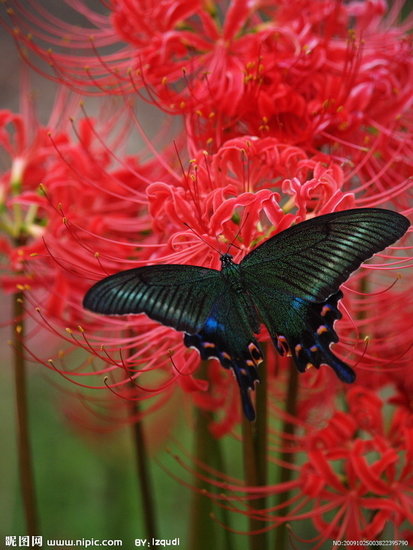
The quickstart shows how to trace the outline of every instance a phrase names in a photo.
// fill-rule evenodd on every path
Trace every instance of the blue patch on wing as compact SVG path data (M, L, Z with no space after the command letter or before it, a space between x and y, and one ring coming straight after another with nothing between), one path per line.
M233 350L230 342L226 341L222 335L225 327L212 315L210 315L199 332L195 334L185 334L184 339L184 343L187 347L191 347L198 350L203 360L214 358L218 359L223 367L232 369L237 380L240 390L243 410L247 419L251 421L255 419L255 413L251 398L250 392L255 388L255 384L259 379L257 371L257 367L263 360L262 354L255 339L247 340L245 345L235 347L235 342ZM235 339L237 344L242 343L242 339Z

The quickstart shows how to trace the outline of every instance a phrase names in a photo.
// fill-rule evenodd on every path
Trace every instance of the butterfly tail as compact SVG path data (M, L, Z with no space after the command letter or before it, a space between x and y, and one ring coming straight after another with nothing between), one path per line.
M329 344L325 345L318 338L317 343L322 355L324 362L328 364L335 372L339 379L344 382L349 384L354 382L356 378L356 375L353 369L351 368L334 354L330 349Z
M255 366L247 365L245 361L239 360L237 361L233 361L231 366L232 368L239 386L243 411L246 418L250 421L255 421L255 410L251 400L251 391L255 389L255 383L260 380Z
M338 338L334 328L334 322L342 317L341 313L338 309L338 303L342 296L342 292L338 291L327 300L323 304L320 312L323 322L317 329L314 334L314 338L317 349L318 348L321 361L326 363L333 369L340 380L346 383L353 383L356 378L355 372L332 352L330 348L331 343L337 342Z

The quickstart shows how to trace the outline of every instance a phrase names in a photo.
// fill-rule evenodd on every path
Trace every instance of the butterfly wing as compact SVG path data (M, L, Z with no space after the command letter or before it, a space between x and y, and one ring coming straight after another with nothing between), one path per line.
M98 313L113 315L121 315L143 313L163 324L185 332L184 342L186 346L198 349L203 360L215 356L224 367L233 369L240 388L244 412L249 419L253 420L255 416L249 390L254 388L255 382L258 378L256 367L262 360L262 355L253 336L253 331L258 332L259 326L253 306L242 296L238 296L226 283L220 272L202 267L177 265L161 265L137 268L114 274L98 282L87 292L83 303L85 308Z
M323 363L330 365L341 380L350 383L356 378L353 370L330 351L330 343L339 341L332 324L342 316L336 307L342 295L338 288L361 263L402 236L409 226L408 219L394 212L380 209L357 209L328 214L298 224L270 239L246 256L240 265L242 278L260 315L270 334L278 351L282 354L292 355L299 370L303 371L312 366L318 367Z
M292 356L299 371L303 372L312 367L319 368L321 364L328 364L342 381L350 383L355 380L355 372L331 351L330 344L338 341L338 337L334 329L334 321L341 318L337 305L343 294L339 290L322 303L313 303L303 299L273 291L265 290L258 295L254 294L254 300L264 323L267 327L277 350L282 355Z
M204 323L218 295L223 293L224 285L219 271L201 267L185 265L156 265L136 268L120 272L105 278L94 285L87 293L83 302L85 308L97 313L112 315L122 315L144 313L151 318L177 330L193 333L198 331Z
M259 332L259 323L253 307L246 295L241 296L227 288L225 293L219 296L201 330L195 334L186 334L184 340L186 346L198 349L202 359L217 358L224 367L232 369L239 385L244 413L247 418L252 421L255 417L255 412L251 401L250 392L255 386L255 382L259 380L256 368L263 359L261 351L257 342L253 336L253 332Z
M401 237L409 227L409 221L404 216L392 211L374 208L364 208L337 212L316 217L293 226L271 238L247 255L240 264L244 278L256 281L258 277L261 284L267 284L272 288L276 288L284 293L316 302L321 302L337 291L339 287L360 264Z

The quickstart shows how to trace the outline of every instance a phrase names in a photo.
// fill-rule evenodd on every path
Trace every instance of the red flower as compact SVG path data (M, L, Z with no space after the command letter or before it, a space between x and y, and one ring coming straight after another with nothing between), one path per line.
M289 482L261 487L244 487L231 478L209 471L208 465L199 465L198 475L220 490L219 495L212 491L208 494L224 507L245 515L250 515L263 522L263 529L288 521L294 533L296 524L311 520L316 533L315 537L304 542L318 543L312 548L320 548L326 540L378 540L387 526L394 528L406 538L413 534L409 527L413 520L412 411L401 422L397 409L378 397L377 393L353 386L347 394L347 402L351 412L335 412L323 428L309 424L299 417L292 419L301 435L273 433L273 441L280 441L282 449L287 449L295 458L293 468L293 479ZM289 499L276 506L260 510L254 507L254 500L264 495L276 495L289 490ZM238 496L240 492L244 493L245 502L242 507L242 497ZM279 410L281 418L285 415Z
M91 23L88 30L64 23L34 3L16 3L9 11L17 44L52 63L52 78L88 93L140 95L166 113L183 116L183 130L176 130L175 147L149 147L139 155L125 156L124 146L135 121L140 132L139 122L126 102L119 112L106 110L103 122L84 116L77 125L56 127L53 116L47 129L8 112L0 113L0 144L10 157L10 166L1 177L2 202L0 251L5 259L1 282L10 291L23 284L27 301L26 314L59 339L62 348L52 357L24 342L28 354L78 387L105 390L83 402L95 412L100 430L149 416L152 423L158 417L168 430L180 411L196 407L216 413L209 427L215 437L234 432L241 419L238 390L229 371L212 361L199 370L199 355L183 346L182 335L143 316L105 317L86 312L81 306L84 294L94 281L128 267L173 263L219 268L219 253L231 252L237 262L264 240L298 222L321 214L362 206L386 206L411 215L412 90L411 19L395 24L402 3L387 10L383 1L356 2L320 1L316 11L309 0L215 3L123 0L110 4L105 15L95 13L81 0L71 3ZM265 368L268 372L271 463L292 472L287 482L251 487L198 462L199 476L220 489L209 494L223 505L263 522L263 529L310 519L319 547L326 539L376 539L391 525L407 538L413 518L413 406L411 400L413 347L411 282L401 269L412 265L408 237L364 266L345 284L335 353L357 367L358 381L346 391L328 369L313 370L300 377L297 405L280 411L277 403L285 401L290 361L268 346ZM288 494L273 507L257 506L257 498ZM259 339L264 342L270 338L263 330ZM84 417L78 409L72 419Z
M83 5L83 13L92 26L87 30L66 24L34 5L28 10L21 4L10 10L17 41L53 64L55 78L76 87L96 87L99 93L136 93L147 87L149 99L167 112L187 115L188 127L199 148L207 146L215 150L228 138L244 135L275 136L284 142L299 144L307 150L328 148L338 156L358 164L365 155L367 146L376 157L364 161L363 176L367 183L376 165L385 166L395 154L402 157L403 143L411 139L411 117L407 114L412 83L411 43L408 37L411 19L396 27L400 3L387 13L383 2L339 3L334 0L322 0L315 15L312 2L304 1L251 4L243 0L233 0L227 8L185 0L165 3L130 1L115 2L107 16L97 15ZM402 159L404 178L411 172L410 164ZM116 46L116 53L103 54L103 47ZM62 34L69 38L66 49L60 38ZM53 50L45 49L40 44L48 40ZM77 55L73 55L72 44L76 44Z
M1 202L0 227L2 234L0 238L0 250L4 259L0 280L3 289L14 292L17 285L36 284L32 272L24 270L24 262L33 255L39 253L42 248L42 237L50 215L50 209L38 185L46 179L51 169L55 155L55 148L48 135L48 129L40 126L33 116L31 106L26 104L26 117L6 111L0 111L0 146L8 163L8 167L0 176L0 198ZM63 148L67 142L67 136L56 128L55 143ZM59 109L59 101L55 106Z
M120 348L127 348L140 342L124 336L126 322L86 318L81 302L91 280L102 275L102 261L108 269L119 269L120 261L133 262L137 234L150 230L150 220L145 213L146 174L167 176L157 162L148 162L144 165L131 158L116 159L114 149L109 149L102 133L98 135L94 121L85 117L79 124L76 141L72 141L66 132L49 134L48 128L30 126L22 117L5 112L0 115L0 136L3 147L11 157L11 169L1 175L3 210L0 216L3 232L1 247L3 259L1 282L4 289L15 293L17 287L24 290L27 302L26 315L32 317L37 324L59 338L65 346L52 361L52 349L39 351L39 346L26 341L27 353L49 368L57 370L80 385L107 387L100 375L116 372L112 385L118 393L126 386L125 397L132 400L139 399L139 386L132 383L134 367L146 362L144 372L154 371L150 361L145 362L145 354L138 360ZM147 384L146 397L159 395L159 386L165 395L178 375L172 368L168 353L171 348L166 338L163 359L167 365L166 376L155 375ZM74 369L67 367L71 349L85 349L84 359ZM103 333L92 339L97 349L92 349L88 336L97 327L103 327ZM153 329L154 337L168 330L150 323L148 330ZM148 250L157 247L153 237L148 237ZM114 127L108 124L112 139L121 143L113 133ZM152 410L164 399L162 395L153 402ZM99 376L98 383L86 378L90 374ZM129 121L125 116L125 126L119 129L121 138ZM36 330L37 341L43 341ZM34 135L30 140L28 127ZM108 348L101 348L104 341Z
M304 483L304 493L313 499L313 511L302 516L312 517L321 538L371 540L379 537L387 524L401 527L412 520L413 489L411 463L411 415L401 427L396 440L392 425L384 429L384 402L378 398L377 394L355 386L348 391L348 398L351 414L338 413L333 416L326 428L309 434L307 445L310 459L304 466L300 475L301 482ZM397 415L397 411L393 409L393 422ZM334 519L331 519L331 511L334 511Z
M125 268L150 263L179 263L219 268L218 250L226 252L237 234L235 255L238 262L252 246L271 235L306 217L357 205L354 195L342 191L345 179L342 169L323 154L310 158L299 148L279 143L275 138L257 139L245 138L228 141L215 155L197 154L191 163L189 173L146 185L146 197L136 203L127 196L114 203L110 183L114 175L98 171L95 175L101 183L108 177L106 202L104 193L96 202L94 179L90 175L91 195L83 180L74 186L75 192L65 199L69 207L64 226L58 218L59 230L55 236L52 230L46 241L51 252L66 269L58 273L59 297L64 292L66 303L72 304L71 317L55 318L60 325L80 323L85 331L75 337L76 328L68 339L94 353L103 365L96 372L118 372L111 386L127 399L135 399L129 387L130 377L137 381L137 399L156 397L178 385L203 408L223 411L224 415L216 429L217 434L231 429L240 416L234 414L234 394L227 390L227 372L211 367L208 380L213 387L217 376L221 382L207 392L205 383L196 379L199 359L196 353L184 350L181 335L171 329L163 327L143 316L126 318L86 316L81 312L80 302L88 281L76 282L79 274L95 271L95 279ZM339 383L321 371L317 378L317 390L310 391L306 403L302 405L309 413L317 407L320 397L334 400L333 388ZM358 321L356 308L353 320L344 318L340 332L344 342L339 349L348 355L354 347L345 341L360 336L353 331L356 325L362 329L369 318ZM358 351L360 373L381 344L372 337L365 355L361 343ZM140 235L140 250L135 250L135 226L141 228L153 226L153 232ZM109 217L113 207L118 213L117 225L128 229L117 236ZM131 328L137 335L124 337L125 328ZM353 282L356 289L362 279L361 271ZM110 355L110 359L100 351L101 344ZM275 376L269 360L266 368ZM99 266L94 253L99 252ZM131 355L128 351L133 348L137 352ZM267 339L264 332L260 339Z

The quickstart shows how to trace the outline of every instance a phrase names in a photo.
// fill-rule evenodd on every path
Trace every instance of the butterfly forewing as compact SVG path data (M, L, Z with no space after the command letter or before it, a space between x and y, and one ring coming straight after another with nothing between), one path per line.
M337 291L339 287L360 264L376 253L398 240L407 230L409 223L405 217L395 212L382 209L368 208L342 211L324 215L302 222L274 236L246 256L240 265L245 283L249 288L252 283L255 289L268 287L290 295L318 302L324 301L333 293Z
M87 292L83 304L85 308L98 313L112 315L122 315L144 313L153 319L181 331L195 332L202 327L218 295L223 292L223 284L219 271L196 266L180 265L159 265L136 268L117 273L98 282Z

